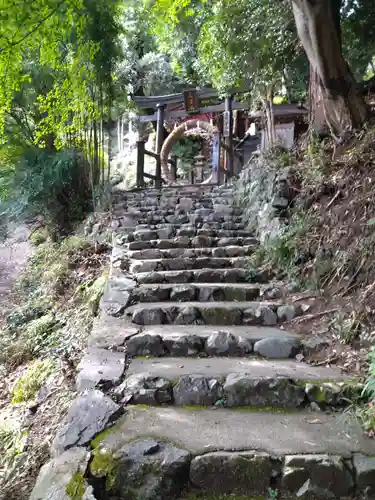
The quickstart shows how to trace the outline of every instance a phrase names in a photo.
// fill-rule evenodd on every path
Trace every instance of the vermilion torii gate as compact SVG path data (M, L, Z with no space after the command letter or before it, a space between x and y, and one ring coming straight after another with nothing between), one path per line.
M237 89L231 90L225 99L220 99L216 91L211 89L191 89L179 94L151 97L132 97L135 103L139 109L154 108L154 114L139 116L139 123L156 122L156 151L152 152L145 149L145 142L142 138L138 141L137 170L137 187L143 187L145 178L149 178L155 181L155 187L160 188L163 183L170 184L176 181L176 158L168 159L172 146L183 134L185 130L199 127L214 136L213 164L213 170L209 181L220 184L224 176L219 174L221 170L220 159L220 146L224 148L225 154L225 162L224 173L228 177L234 174L233 126L233 110L242 110L247 109L247 105L234 100L233 95L245 92L245 90ZM164 122L176 120L187 116L192 118L175 129L165 140L164 129ZM223 114L222 135L226 141L222 144L220 130L206 121L206 114ZM145 174L144 169L144 158L146 154L156 159L155 175Z

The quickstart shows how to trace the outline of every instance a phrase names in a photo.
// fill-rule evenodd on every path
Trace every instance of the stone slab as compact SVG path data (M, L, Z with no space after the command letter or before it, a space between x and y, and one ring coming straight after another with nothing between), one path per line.
M91 488L83 478L87 468L90 458L90 452L83 448L72 448L58 457L51 460L44 465L41 469L29 500L70 500L74 491L74 483L79 478L82 482L81 487L85 490L81 499L87 499L91 498L95 500L93 495L90 498Z
M130 322L125 317L117 318L102 313L99 317L94 320L93 328L89 337L88 342L89 347L95 347L109 349L115 347L119 347L124 345L126 340L140 331L140 328L130 324Z
M76 380L77 391L82 392L89 389L93 389L98 386L106 390L120 383L126 367L125 362L125 352L110 351L106 349L92 347L88 348L78 366L78 374Z
M141 373L146 372L155 377L162 377L174 380L184 375L196 374L200 374L210 378L219 378L228 376L229 374L248 375L254 378L260 378L264 377L271 378L289 378L294 380L309 381L329 380L336 381L343 381L348 377L339 370L331 368L321 367L312 367L308 364L300 363L290 360L264 360L256 358L187 358L185 359L169 357L147 359L135 358L130 365L128 374Z
M122 419L123 424L117 428L123 440L133 440L141 436L150 436L175 443L195 455L220 450L254 450L276 456L306 454L327 454L338 455L349 458L353 452L374 455L374 441L366 437L356 419L343 419L341 415L318 413L308 411L284 412L253 411L249 410L207 409L193 410L175 407L140 407L128 406L127 415Z
M91 390L77 397L73 402L60 426L52 443L51 450L53 456L57 456L69 449L76 446L85 446L101 432L109 426L121 416L123 412L123 408L116 404L108 397L98 390Z

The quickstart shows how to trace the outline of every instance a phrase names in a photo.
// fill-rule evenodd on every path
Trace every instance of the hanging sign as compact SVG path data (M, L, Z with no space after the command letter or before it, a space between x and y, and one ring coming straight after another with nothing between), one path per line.
M231 111L224 111L223 114L223 137L229 137L230 135L230 122L231 124L230 115Z
M184 92L184 99L185 111L190 114L196 113L199 112L200 108L198 96L196 90L190 90Z
M213 144L212 157L212 182L218 182L219 178L220 156L220 136L218 133L214 138Z

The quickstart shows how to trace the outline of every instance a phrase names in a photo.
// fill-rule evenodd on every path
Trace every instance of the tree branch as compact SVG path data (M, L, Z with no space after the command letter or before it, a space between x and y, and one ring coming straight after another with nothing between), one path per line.
M46 22L49 18L53 16L62 5L65 1L66 0L61 0L56 7L49 12L49 14L39 21L33 29L29 31L21 38L13 43L12 43L5 48L0 48L0 53L1 53L21 43L27 38L39 29L40 26Z

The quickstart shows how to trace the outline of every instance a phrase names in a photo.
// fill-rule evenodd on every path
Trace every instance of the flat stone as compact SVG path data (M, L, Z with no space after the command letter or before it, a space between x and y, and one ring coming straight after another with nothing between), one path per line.
M123 441L131 441L141 436L157 436L160 440L178 443L181 447L189 450L195 456L219 450L233 451L254 450L261 450L273 456L308 454L322 454L337 455L350 459L353 452L371 455L374 451L374 441L365 436L355 417L343 420L341 414L314 412L309 410L289 411L249 411L249 409L234 409L219 408L215 410L208 408L193 409L175 406L169 407L134 407L128 406L126 415L116 427Z
M173 388L173 392L174 402L178 405L192 405L213 406L222 396L222 387L218 380L209 378L199 375L185 375L180 378L178 382Z
M298 352L300 347L300 343L298 339L294 338L281 338L276 337L270 338L263 339L255 343L254 348L254 352L266 358L293 358Z
M306 498L313 493L319 492L319 498L341 498L349 496L353 493L354 482L349 462L345 461L340 455L307 455L285 456L283 476L283 487L289 492L293 494L299 494L302 498Z
M200 312L198 308L194 307L185 307L180 309L174 323L178 325L182 325L195 324L200 318Z
M154 356L156 357L164 355L166 351L160 336L152 335L145 333L140 333L135 336L131 337L126 343L127 349L129 356Z
M172 382L162 377L155 376L145 373L141 373L137 374L134 374L126 378L126 379L114 392L115 398L125 403L156 405L167 403L171 403L173 398L172 393Z
M130 303L131 293L136 283L131 279L124 277L112 277L111 275L105 286L104 292L99 305L100 308L105 314L116 317L121 316L126 308Z
M357 491L371 496L375 494L375 456L368 456L361 454L356 453L353 457L353 461L356 477L356 483Z
M181 302L186 301L190 301L194 300L196 295L196 288L190 285L181 285L179 286L174 286L171 291L170 294L170 300L173 301Z
M109 472L107 467L103 467L103 458L110 457L117 474L107 477L107 488L106 493L111 497L115 494L121 498L131 498L135 500L171 500L176 498L188 484L189 472L189 465L192 457L188 451L169 444L163 443L151 438L140 438L130 443L123 440L121 435L114 433L105 439L93 453L94 457L90 465L91 474L95 477L104 479Z
M79 484L84 488L83 498L89 499L91 488L83 477L86 472L90 458L90 453L84 448L75 447L70 449L59 456L51 460L42 466L29 500L68 500L73 497L66 492L70 491L69 486L74 489L74 485L77 480L83 481ZM90 497L95 500L94 496Z
M216 325L240 325L242 322L242 315L241 310L234 307L232 308L226 308L218 306L214 303L213 307L205 307L203 306L200 310L202 318L205 324Z
M92 347L87 350L77 368L78 372L76 380L76 387L79 392L89 389L93 389L98 386L106 390L120 383L125 371L125 354L120 352L113 352L105 349L95 348Z
M52 444L51 450L54 457L59 455L68 449L77 446L85 446L98 434L113 423L123 413L123 409L98 390L91 390L78 396L73 402L67 414L57 432Z
M267 494L274 467L269 456L264 453L246 452L233 452L219 451L195 457L192 461L190 468L190 483L201 492L221 494Z
M139 328L132 326L123 318L118 318L106 315L103 312L99 317L95 318L92 330L88 340L89 347L95 347L107 349L122 347L127 339L138 333Z
M292 383L289 379L283 378L260 378L258 379L243 375L233 373L228 375L224 384L224 396L228 407L245 406L251 406L256 407L261 406L265 407L269 406L289 408L297 408L301 406L305 399L305 393L303 388Z
M157 232L151 230L143 229L142 230L138 230L133 233L134 239L136 240L147 241L154 240L158 239L158 235Z

